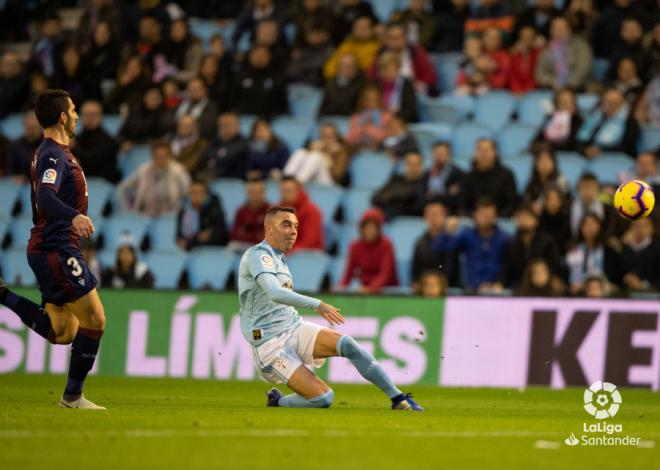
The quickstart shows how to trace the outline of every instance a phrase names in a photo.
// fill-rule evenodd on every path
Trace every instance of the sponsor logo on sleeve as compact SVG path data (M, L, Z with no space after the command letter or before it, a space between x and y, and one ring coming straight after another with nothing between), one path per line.
M262 255L261 255L260 259L263 267L266 268L273 268L273 261L272 257L266 254Z
M53 169L47 169L44 173L42 179L42 183L50 184L54 184L56 182L57 176L57 171Z

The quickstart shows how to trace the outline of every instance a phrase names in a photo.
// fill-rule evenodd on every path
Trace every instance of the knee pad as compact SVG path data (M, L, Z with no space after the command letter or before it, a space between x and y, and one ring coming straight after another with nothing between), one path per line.
M309 401L319 408L327 408L331 406L333 402L334 396L334 390L330 389L323 394L316 397L310 399Z

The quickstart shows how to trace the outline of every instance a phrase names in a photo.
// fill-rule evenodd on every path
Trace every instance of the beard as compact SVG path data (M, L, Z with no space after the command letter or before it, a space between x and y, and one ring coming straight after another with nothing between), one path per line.
M74 119L68 116L65 122L64 129L67 134L69 138L71 138L75 137L76 130L76 126L75 121Z

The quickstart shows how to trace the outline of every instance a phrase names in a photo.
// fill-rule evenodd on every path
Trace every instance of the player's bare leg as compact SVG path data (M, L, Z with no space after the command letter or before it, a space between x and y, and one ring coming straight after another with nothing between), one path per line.
M281 392L276 388L271 389L268 393L268 406L304 408L328 408L332 403L334 396L333 390L304 365L300 365L295 371L289 379L286 386L296 393L285 396L282 396Z
M423 411L423 408L413 401L409 394L402 393L394 384L383 368L370 353L363 348L351 337L334 330L324 328L318 333L314 347L314 358L318 359L336 356L346 357L364 378L382 390L392 400L392 409L414 411Z
M71 303L64 305L67 312L75 318L79 325L72 346L70 363L67 383L64 393L60 402L60 406L68 408L99 409L106 409L96 405L85 398L82 393L84 382L95 361L105 326L105 318L103 306L95 289L84 296Z

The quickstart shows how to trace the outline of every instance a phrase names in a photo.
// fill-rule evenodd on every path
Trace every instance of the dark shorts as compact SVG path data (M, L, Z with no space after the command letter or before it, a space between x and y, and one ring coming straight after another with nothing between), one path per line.
M72 248L65 248L58 251L50 252L34 252L28 251L27 255L29 264L35 275L41 292L43 303L51 303L59 306L76 301L90 292L97 286L98 281L88 268L79 250Z

